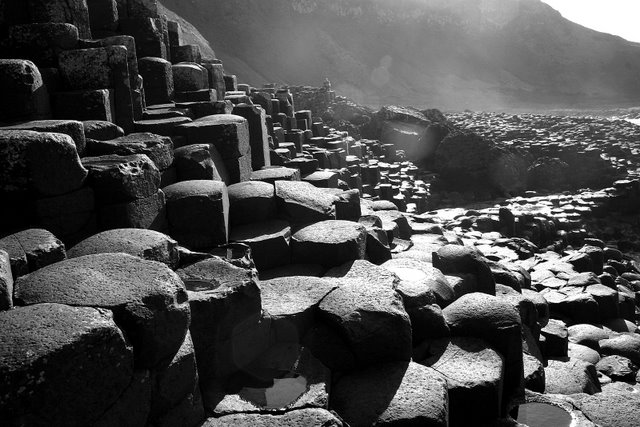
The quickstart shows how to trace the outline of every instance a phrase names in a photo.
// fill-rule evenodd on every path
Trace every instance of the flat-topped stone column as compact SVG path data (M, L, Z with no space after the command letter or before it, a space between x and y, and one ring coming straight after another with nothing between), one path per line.
M113 88L114 92L115 112L115 122L126 131L130 132L133 127L133 105L131 93L131 83L128 64L128 53L127 48L120 46L107 46L102 48L82 49L63 52L59 57L60 69L62 80L66 87L70 89L94 90L98 89Z
M258 170L265 166L271 166L269 151L269 138L266 123L266 117L265 110L261 107L256 105L240 104L233 109L233 113L245 118L248 122L249 127L251 151L252 170Z
M227 171L218 170L228 185L239 182L249 180L251 172L251 152L248 120L236 115L219 114L205 117L177 127L176 132L186 138L188 144L209 144L212 148L212 156L214 160L219 159Z

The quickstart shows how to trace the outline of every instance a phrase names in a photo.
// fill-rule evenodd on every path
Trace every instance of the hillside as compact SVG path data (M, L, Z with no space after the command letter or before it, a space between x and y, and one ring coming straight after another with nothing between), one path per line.
M319 84L326 77L330 78L338 92L366 104L396 103L445 108L496 108L629 105L640 101L640 44L588 29L564 19L557 11L538 0L271 0L238 0L231 2L220 0L163 0L166 6L196 26L211 45L228 70L252 85L274 82L294 84Z

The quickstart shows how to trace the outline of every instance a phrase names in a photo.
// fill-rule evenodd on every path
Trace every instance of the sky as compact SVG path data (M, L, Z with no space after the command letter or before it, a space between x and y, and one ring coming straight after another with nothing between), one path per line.
M584 26L595 30L620 36L631 41L640 42L640 0L541 0L560 12L565 18Z

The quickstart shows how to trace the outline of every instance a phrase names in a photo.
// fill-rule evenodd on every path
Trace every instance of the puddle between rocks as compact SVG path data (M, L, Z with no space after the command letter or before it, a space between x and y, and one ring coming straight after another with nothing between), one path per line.
M269 410L285 408L293 403L309 390L308 382L306 378L298 373L287 371L274 371L270 377L272 378L263 378L259 379L255 377L244 376L240 378L236 378L232 387L241 387L237 393L240 398L258 407Z
M570 427L572 424L572 417L568 412L557 406L543 403L528 403L519 406L517 421L530 427Z

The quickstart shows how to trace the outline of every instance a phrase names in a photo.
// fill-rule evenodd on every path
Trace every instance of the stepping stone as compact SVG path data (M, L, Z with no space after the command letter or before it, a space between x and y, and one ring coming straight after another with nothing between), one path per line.
M128 229L115 229L102 232L86 239L77 244L69 250L67 254L69 258L77 258L82 256L103 253L125 253L148 260L161 262L173 269L177 268L179 261L179 255L177 243L166 235L156 231L140 229Z
M11 270L10 258L8 253L4 250L0 250L0 311L10 310L13 306L13 276Z
M88 306L108 309L114 312L114 316L133 345L137 369L166 367L182 344L190 319L186 291L180 278L163 264L145 260L125 254L97 254L66 260L40 269L16 281L14 295L16 303L27 305L47 303L57 303L75 306ZM150 276L155 280L149 281Z
M390 210L381 210L375 212L375 215L381 218L383 224L383 228L387 229L392 226L397 225L398 229L398 237L402 239L410 239L412 231L407 219L403 214L398 211Z
M0 129L13 130L27 130L39 132L66 134L72 138L75 144L77 153L80 157L84 156L86 146L86 142L83 124L81 122L73 120L36 120L2 127Z
M395 290L401 281L396 274L380 266L378 266L366 260L354 260L333 268L327 271L324 276L332 278L355 279L363 280L376 285L385 286Z
M196 91L204 89L209 89L209 79L207 70L199 64L193 63L180 63L172 66L172 69L174 85L175 90L181 92L192 91Z
M576 344L584 345L597 351L600 350L599 343L600 340L608 339L611 335L603 329L603 328L588 324L576 324L578 325L573 325L568 328L568 333L569 341Z
M249 414L241 413L229 415L217 418L210 418L203 423L201 427L254 427L258 426L263 427L278 427L282 426L303 427L343 427L344 424L328 410L316 408L309 408L290 411L280 415L260 414Z
M601 354L606 355L617 355L625 357L631 360L636 365L640 366L640 334L631 333L629 334L623 334L599 341Z
M53 425L90 425L113 404L117 401L132 379L134 359L133 353L121 331L115 323L111 312L92 308L43 303L31 306L0 312L0 374L3 380L0 384L0 416L7 424L18 425L28 419ZM28 382L28 378L37 379Z
M347 374L339 378L332 388L332 407L350 426L359 427L378 425L401 425L448 426L449 410L447 388L447 382L443 376L433 369L411 362L396 362L376 366Z
M154 163L146 154L135 154L126 156L114 155L108 155L96 157L85 157L82 161L83 165L89 172L88 183L94 191L97 199L101 204L111 204L149 197L157 193L159 188L161 178L160 172Z
M111 122L98 120L87 120L82 122L84 130L85 136L88 139L103 141L115 139L124 136L124 131L118 126Z
M205 144L194 144L178 148L174 152L175 157L174 162L178 181L201 180L210 180L221 181L222 178L212 157L209 146Z
M276 181L300 181L300 172L298 169L282 167L271 167L251 172L250 180L255 181L260 181L267 182L274 185Z
M523 392L523 363L522 359L521 320L515 308L498 298L484 293L471 293L461 297L443 310L444 316L451 331L451 336L465 336L483 339L487 342L504 357L505 366L503 404L507 403L511 398L521 396ZM507 409L503 407L503 412Z
M297 263L318 263L327 267L337 266L356 259L364 259L366 246L366 229L360 224L348 221L329 220L320 222L301 228L293 234L291 243L292 253L292 262Z
M618 305L619 297L619 292L601 284L586 286L585 291L593 297L598 305L598 309L600 321L619 317L619 309Z
M594 365L580 360L573 359L566 362L555 360L549 360L545 371L546 385L545 389L546 393L555 394L563 394L567 395L581 393L593 394L601 391L596 370Z
M303 276L293 276L261 281L259 285L261 291L263 315L271 321L271 340L275 343L300 342L308 329L314 322L318 305L324 297L339 286L339 281L325 278L314 278Z
M251 255L259 272L262 271L288 264L290 263L291 255L290 243L291 235L291 229L288 222L277 220L269 220L271 221L259 222L233 227L229 239L232 242L244 243L251 248Z
M590 295L582 292L581 288L576 288L572 290L568 287L558 290L540 292L548 302L550 311L553 316L565 319L569 319L574 323L585 323L594 324L599 322L599 313L598 305L594 298Z
M382 264L382 267L391 271L397 275L402 282L398 289L406 303L418 294L430 294L429 298L417 304L414 302L408 305L415 307L425 304L430 304L437 303L442 309L455 300L455 294L443 273L432 265L424 262L408 259L393 259Z
M214 257L196 263L188 267L177 270L177 274L184 282L187 289L191 311L191 323L190 330L199 362L198 367L201 381L206 382L214 378L224 378L249 364L262 352L266 349L268 342L268 333L260 323L261 313L261 298L256 275L251 269L238 267L219 257Z
M176 127L176 133L186 138L187 144L210 144L213 158L218 157L225 166L228 176L225 181L228 185L248 180L251 173L251 164L249 126L247 120L237 115L219 114L200 118L192 122ZM214 149L217 154L214 156Z
M0 120L5 121L43 119L50 116L49 96L40 72L34 63L30 61L17 59L0 59L0 88L5 97L0 110Z
M54 235L48 231L43 229L28 229L5 237L0 240L0 249L5 251L8 254L11 267L11 271L15 279L46 266L64 260L66 257L65 245Z
M339 173L326 170L324 171L317 171L305 176L302 180L310 183L316 187L321 188L338 188Z
M451 425L468 425L479 424L483 421L489 422L501 416L504 361L501 355L497 352L484 340L466 337L452 337L433 341L429 350L430 356L419 363L430 367L444 376L447 385L449 400L449 412Z
M640 410L640 396L638 393L620 392L604 392L585 397L579 401L579 409L592 421L598 425L604 427L635 427L638 423L638 414Z
M230 222L232 226L261 222L274 218L276 213L275 193L274 186L265 182L250 181L230 185L228 188L230 207Z
M334 208L335 196L322 192L309 183L297 181L276 181L275 186L275 193L278 213L280 217L290 222L303 224L306 223L328 220L335 218Z
M319 306L321 315L327 324L339 331L345 338L356 357L358 363L368 365L380 362L403 360L409 360L411 356L411 326L409 317L404 308L401 297L389 286L369 282L365 279L340 279L342 285L324 298Z
M445 245L433 254L433 266L439 269L445 274L467 273L476 275L478 283L478 292L483 292L491 295L495 295L495 282L491 270L484 257L480 252L467 246L449 245Z
M135 154L145 154L153 161L158 169L162 171L170 167L174 160L173 149L173 144L170 138L149 133L134 133L126 136L107 141L88 141L87 147L88 155L93 156L101 156L114 154L124 156Z
M67 135L54 133L44 133L22 130L0 130L0 184L0 189L6 192L19 191L35 191L45 196L55 196L64 194L78 189L82 186L87 175L87 171L82 165L73 139Z
M566 355L571 359L580 360L584 361L591 364L595 365L599 362L601 358L599 353L595 350L583 345L572 343L570 342L568 345L568 351Z
M227 189L223 182L217 181L196 180L177 183L164 188L167 201L167 216L169 224L169 234L183 245L195 250L210 248L222 244L226 244L228 240L228 231L229 203Z

